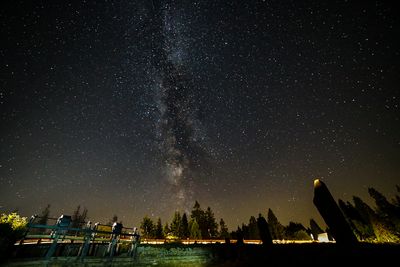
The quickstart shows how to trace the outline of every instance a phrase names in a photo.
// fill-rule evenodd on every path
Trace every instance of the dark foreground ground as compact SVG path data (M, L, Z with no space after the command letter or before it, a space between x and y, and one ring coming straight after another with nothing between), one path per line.
M57 252L57 257L46 260L42 257L47 249L46 244L38 245L26 245L17 249L12 258L0 265L5 266L129 266L308 266L352 266L400 266L400 245L380 244L360 244L354 247L342 247L332 243L326 244L311 243L309 244L277 244L270 247L264 247L260 245L238 245L232 244L188 245L171 244L159 245L143 245L139 247L136 259L129 258L123 253L112 258L104 258L97 255L87 257L83 260L76 257L79 246L74 244L62 244Z

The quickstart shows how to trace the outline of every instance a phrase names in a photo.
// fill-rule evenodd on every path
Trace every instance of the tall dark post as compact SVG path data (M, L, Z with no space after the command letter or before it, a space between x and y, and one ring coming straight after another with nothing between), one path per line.
M269 230L269 226L265 218L261 216L261 213L257 219L257 223L259 231L261 241L264 246L271 246L273 245L273 241Z
M325 222L328 226L330 230L332 235L338 244L349 245L357 243L358 241L350 227L345 218L327 187L321 180L317 179L314 182L314 197L313 202L316 207L323 218Z

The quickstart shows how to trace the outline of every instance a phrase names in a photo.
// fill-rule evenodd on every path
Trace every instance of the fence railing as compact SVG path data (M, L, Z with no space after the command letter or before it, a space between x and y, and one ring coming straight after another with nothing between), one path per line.
M19 244L22 245L25 243L33 243L29 240L36 240L36 243L40 243L44 241L52 243L46 253L45 258L48 259L54 256L58 244L69 240L71 243L78 242L82 243L77 256L83 259L88 255L90 245L99 242L109 244L102 257L113 257L116 251L117 245L122 242L130 244L128 252L128 256L136 258L137 248L140 242L140 236L136 227L134 228L126 228L120 223L115 222L113 225L107 225L96 223L93 226L91 222L79 222L78 225L82 225L82 227L71 227L72 221L71 216L66 215L62 215L58 218L48 218L46 219L55 221L54 225L43 224L35 223L36 220L41 218L35 215L31 217L27 225L27 230L24 235Z

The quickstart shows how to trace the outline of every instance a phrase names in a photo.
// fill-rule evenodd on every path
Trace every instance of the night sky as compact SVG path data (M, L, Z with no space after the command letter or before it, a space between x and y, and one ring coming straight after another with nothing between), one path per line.
M223 217L231 230L254 215L272 209L283 224L296 221L306 224L311 217L322 221L312 203L313 180L318 177L323 179L335 197L350 201L353 194L368 200L367 187L372 186L391 198L400 182L400 61L399 16L394 7L384 1L188 1L157 0L121 1L7 1L0 10L0 126L0 212L17 210L26 217L41 212L47 204L51 204L51 215L71 214L78 204L88 207L89 219L106 223L116 213L126 226L137 226L145 214L170 221L175 210L189 211L197 199L203 208L210 206L218 219Z

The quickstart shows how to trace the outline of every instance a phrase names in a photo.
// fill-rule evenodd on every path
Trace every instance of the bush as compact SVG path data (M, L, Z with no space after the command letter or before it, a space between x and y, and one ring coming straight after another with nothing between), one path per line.
M0 260L5 258L11 254L15 242L22 238L26 230L27 224L27 220L25 217L21 217L16 213L12 213L8 214L1 214L0 217Z

